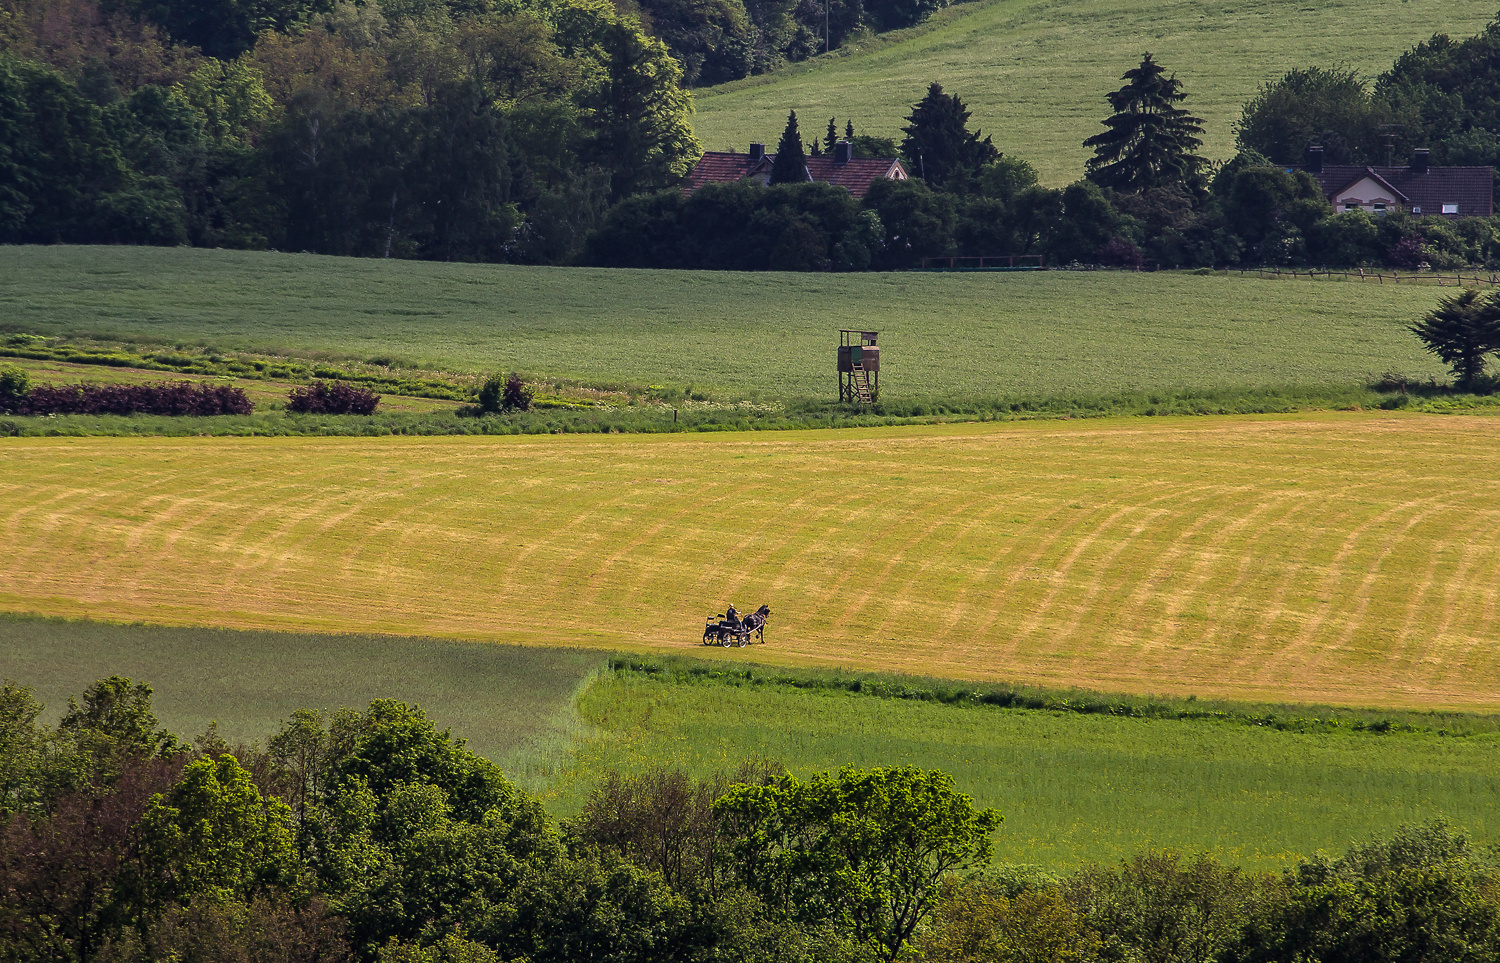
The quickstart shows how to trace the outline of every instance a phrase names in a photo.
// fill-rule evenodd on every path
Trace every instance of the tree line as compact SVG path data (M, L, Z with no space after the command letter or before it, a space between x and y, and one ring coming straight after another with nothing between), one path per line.
M1061 189L1040 186L1033 167L971 128L964 101L935 82L913 106L899 139L842 129L858 156L899 157L913 177L854 198L807 184L799 160L834 149L840 123L807 141L792 114L777 149L776 190L755 194L748 185L712 185L683 198L679 187L701 150L688 125L689 83L706 68L668 28L679 15L700 26L715 22L701 7L662 9L596 0L265 0L256 4L178 0L0 0L0 241L16 243L132 243L262 248L372 257L755 270L885 270L915 266L923 257L1041 255L1048 264L1167 268L1280 265L1432 267L1500 266L1500 219L1333 212L1312 177L1285 170L1316 140L1330 163L1379 161L1384 153L1430 143L1437 164L1491 164L1500 159L1500 21L1461 42L1439 35L1405 53L1369 87L1343 67L1294 70L1256 92L1237 126L1239 154L1221 166L1207 163L1182 83L1148 52L1103 99L1109 107L1082 180ZM780 14L747 12L760 31ZM905 4L903 16L925 16L923 3Z
M1441 822L1357 846L1340 858L1311 857L1280 874L1249 874L1202 856L1158 851L1056 877L988 864L999 813L975 807L944 773L907 767L841 770L800 779L764 762L703 780L661 768L603 778L577 818L560 822L415 706L377 699L366 711L295 712L262 747L228 746L212 726L188 745L158 725L147 686L114 676L92 685L49 727L31 691L13 682L0 688L0 955L11 961L372 961L376 963L495 963L499 961L892 961L918 956L935 962L1136 960L1247 963L1287 959L1467 963L1500 959L1500 861Z
M333 254L460 260L564 261L612 201L677 183L700 152L686 119L689 103L680 67L662 42L605 0L361 4L304 0L263 3L113 3L108 0L0 0L0 241L29 243L135 243L264 248Z

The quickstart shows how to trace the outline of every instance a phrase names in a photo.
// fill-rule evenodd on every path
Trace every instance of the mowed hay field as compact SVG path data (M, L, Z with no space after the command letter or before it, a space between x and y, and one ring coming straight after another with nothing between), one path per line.
M519 369L531 376L575 378L593 383L686 386L777 403L799 397L836 398L834 362L840 327L881 330L883 397L888 401L1089 394L1190 389L1225 391L1361 384L1389 370L1418 378L1443 377L1443 368L1406 329L1450 292L1426 286L1175 274L1048 272L1034 275L810 274L599 270L400 262L280 254L143 248L0 247L0 329L52 335L102 335L166 343L379 360L400 359L458 373Z
M1500 703L1500 454L1494 418L1355 413L1273 417L956 426L762 434L471 439L15 439L0 444L0 535L10 554L0 573L0 610L162 624L412 634L510 642L696 652L733 662L750 653L696 648L702 617L731 600L744 610L769 601L775 614L757 661L1167 694L1493 711Z
M775 145L790 109L796 109L804 138L822 133L828 117L853 120L859 132L899 138L911 108L933 81L962 97L972 112L971 125L992 136L996 147L1037 167L1046 183L1058 185L1080 178L1089 155L1081 142L1099 131L1108 110L1105 94L1121 86L1121 75L1149 51L1184 83L1187 108L1204 119L1204 154L1221 160L1234 154L1234 123L1258 87L1293 68L1344 64L1371 78L1388 69L1398 54L1442 31L1458 38L1477 33L1495 16L1491 5L1460 0L1325 0L1161 0L1117 4L1102 0L990 0L951 8L916 30L867 42L865 50L847 50L807 64L696 93L695 131L707 150L745 150L752 140Z

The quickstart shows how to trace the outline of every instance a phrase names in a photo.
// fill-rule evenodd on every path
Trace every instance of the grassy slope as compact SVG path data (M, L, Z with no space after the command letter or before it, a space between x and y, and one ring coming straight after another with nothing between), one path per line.
M1233 154L1233 123L1258 86L1294 67L1345 63L1372 77L1388 67L1397 54L1438 31L1458 36L1474 34L1495 15L1490 5L1463 0L1327 0L1155 0L1125 4L1100 0L989 0L949 11L940 23L899 41L875 41L868 50L697 93L694 127L707 150L744 149L752 139L775 144L790 108L797 110L805 138L822 131L828 117L851 118L862 132L898 137L911 106L934 80L964 98L974 114L971 123L992 135L998 148L1034 163L1047 183L1062 184L1080 177L1088 155L1081 142L1096 132L1108 109L1103 94L1120 86L1120 75L1149 50L1184 82L1190 108L1205 120L1205 154L1218 159Z
M1086 861L1112 861L1155 846L1207 851L1246 868L1272 870L1314 851L1340 852L1353 841L1442 815L1486 842L1500 834L1500 778L1493 764L1500 741L1494 734L1449 739L1434 735L1302 734L1209 722L1159 721L891 701L844 694L669 684L613 675L591 687L580 704L584 716L602 735L581 747L557 787L553 807L565 812L579 806L589 786L608 768L635 772L653 763L681 767L696 773L733 769L742 759L778 759L800 775L844 765L912 765L944 769L981 804L999 808L1006 818L996 837L997 859L1067 871Z
M163 628L0 616L0 677L30 685L48 709L47 721L56 722L70 699L98 678L118 673L154 686L153 704L162 723L181 738L192 739L215 719L227 741L262 742L296 709L364 708L373 698L392 698L421 705L440 727L450 727L476 751L523 774L528 763L552 758L575 733L574 696L602 662L598 654L580 650L485 646L432 639L361 635L341 636L267 632L239 632L205 628Z
M701 616L728 601L776 609L768 643L754 657L775 662L1143 692L1218 694L1234 698L1494 710L1500 690L1500 452L1493 444L1494 419L1393 415L1129 421L707 436L577 436L564 439L17 439L1 443L0 533L16 551L0 571L0 610L179 624L431 635L692 652Z
M1390 369L1426 378L1443 371L1404 328L1445 293L1425 287L1223 276L1050 273L1035 275L809 275L585 270L389 262L291 255L139 248L0 247L0 328L48 334L100 334L238 349L323 353L365 359L395 355L460 372L517 368L542 376L700 387L772 399L834 395L833 359L840 326L882 330L883 386L887 400L1093 393L1143 390L1346 385Z

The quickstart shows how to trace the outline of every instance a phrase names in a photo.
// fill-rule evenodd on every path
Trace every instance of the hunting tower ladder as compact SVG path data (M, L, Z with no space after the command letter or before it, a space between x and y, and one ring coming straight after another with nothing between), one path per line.
M871 404L879 397L880 350L877 344L878 332L871 331L841 330L841 342L838 352L839 402Z

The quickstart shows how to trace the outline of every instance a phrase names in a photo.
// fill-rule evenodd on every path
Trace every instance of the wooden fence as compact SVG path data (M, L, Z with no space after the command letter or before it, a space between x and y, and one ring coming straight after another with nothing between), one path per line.
M1299 278L1315 280L1338 280L1382 284L1411 284L1461 287L1476 286L1500 287L1500 277L1495 274L1484 274L1474 273L1467 275L1460 272L1450 275L1429 272L1399 273L1369 272L1357 269L1349 271L1330 271L1298 270L1277 268L1240 269L1240 275L1251 274L1265 278Z

